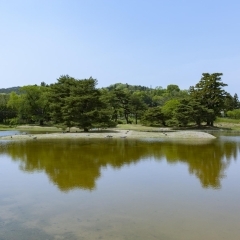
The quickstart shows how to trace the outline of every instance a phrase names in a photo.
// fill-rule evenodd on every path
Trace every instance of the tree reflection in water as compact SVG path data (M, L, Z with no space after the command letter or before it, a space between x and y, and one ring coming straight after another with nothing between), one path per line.
M90 190L94 190L96 186L96 181L101 175L101 168L109 166L116 168L121 168L122 166L143 161L149 158L154 158L159 161L165 160L170 164L182 162L187 164L189 169L189 173L195 175L200 181L203 188L221 188L221 180L224 176L224 172L229 164L231 159L237 159L239 148L239 143L235 141L225 141L215 140L201 143L183 142L144 141L116 139L97 139L91 140L87 140L60 140L12 142L0 145L0 154L6 154L10 155L13 161L19 161L21 170L28 172L41 171L45 172L53 183L62 191L68 191L72 189L78 188Z

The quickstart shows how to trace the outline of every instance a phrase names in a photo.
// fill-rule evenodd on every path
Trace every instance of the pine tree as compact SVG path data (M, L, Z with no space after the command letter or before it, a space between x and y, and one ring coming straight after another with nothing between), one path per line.
M222 88L228 85L224 83L221 80L222 73L215 73L211 74L207 73L203 73L201 79L195 86L190 88L190 95L194 100L198 101L204 106L208 109L213 111L214 115L210 114L212 115L207 119L207 125L213 126L213 123L216 117L220 115L220 113L224 108L224 101L227 94L227 92Z

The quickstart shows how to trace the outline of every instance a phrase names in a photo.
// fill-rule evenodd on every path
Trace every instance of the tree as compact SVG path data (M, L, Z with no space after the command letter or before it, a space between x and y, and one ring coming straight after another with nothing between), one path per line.
M19 109L21 105L21 100L20 95L19 95L15 92L11 92L9 96L9 101L8 99L7 105L8 107L15 111L17 111L17 109Z
M187 126L187 124L191 121L192 117L193 110L191 106L182 102L182 103L179 104L173 112L173 120L175 120L177 121L179 126Z
M73 78L66 75L59 78L57 83L50 86L50 92L49 96L50 106L52 113L53 118L55 122L62 123L68 127L77 126L84 129L85 133L92 127L108 126L113 124L111 121L111 113L104 102L101 99L101 91L96 88L97 80L92 78L79 80Z
M142 99L140 94L137 93L139 92L136 92L132 94L130 98L130 110L131 112L134 116L135 120L135 124L139 123L138 122L139 116L141 116L142 115L144 110L146 110L147 106L146 105L143 101L143 99Z
M226 112L231 111L235 109L239 109L240 106L238 98L238 95L235 93L233 97L232 97L230 93L227 93L224 101L224 111Z
M48 88L43 86L31 85L27 85L29 86L23 86L20 90L21 94L20 97L21 101L21 105L19 109L19 113L21 117L26 119L28 123L29 122L39 122L40 125L43 125L44 121L48 119L48 105L47 96Z
M195 100L199 102L208 109L213 111L214 115L214 116L209 117L207 120L207 125L213 126L214 121L216 117L220 115L220 113L224 108L224 103L227 92L223 90L223 86L224 87L228 85L224 83L221 80L222 73L215 73L211 74L207 73L203 73L202 76L201 80L194 86L196 87L190 87L190 96Z
M88 78L90 79L75 80L75 86L70 89L70 94L65 100L65 104L62 110L63 115L63 119L67 121L71 120L81 128L82 128L87 132L91 128L97 123L98 123L100 119L103 120L103 116L100 112L103 106L100 100L100 91L94 87L97 85L97 80L92 78Z
M153 125L160 125L158 124L165 126L165 118L163 113L162 112L160 107L151 107L153 108L149 108L144 114L142 118L142 119L143 124L150 125L148 124Z
M110 90L107 88L102 88L101 90L100 88L101 95L100 100L105 104L105 108L107 108L111 116L111 120L115 122L117 125L118 119L118 118L121 114L122 110L120 105L113 90L112 89Z
M240 104L237 93L235 93L233 97L233 105L234 109L236 109L240 108Z
M181 91L180 90L180 89L178 85L171 84L167 86L167 92L173 95Z
M235 109L231 111L229 111L227 112L227 116L230 118L236 119L240 119L240 109Z
M11 109L8 105L8 103L10 96L9 94L1 93L0 94L0 121L1 123L5 123L10 119L16 117L16 111Z
M114 98L113 100L114 104L118 106L118 107L122 109L124 116L125 119L127 124L129 123L129 116L131 112L130 107L130 91L129 93L128 89L114 89L113 94L114 94L113 97Z
M57 79L58 83L52 84L50 86L48 97L49 103L50 113L52 120L56 123L62 123L67 120L65 119L67 118L63 119L62 109L65 105L66 98L70 96L70 92L73 87L75 86L76 82L76 80L68 75L62 75ZM66 123L67 127L71 127L72 126L70 118Z
M9 96L9 101L8 99L7 107L13 112L15 112L15 117L16 117L15 121L16 124L20 122L23 118L22 113L23 106L22 102L22 98L21 95L20 95L15 92L11 92Z
M180 103L178 99L173 99L168 101L162 106L161 110L164 115L165 119L168 120L172 119L173 117L173 113L174 111Z
M185 126L190 122L194 122L199 126L200 126L202 122L208 120L206 119L210 119L213 113L212 110L210 110L205 107L198 102L190 98L184 98L186 99L182 99L173 112L173 120L179 124L177 125L181 125Z

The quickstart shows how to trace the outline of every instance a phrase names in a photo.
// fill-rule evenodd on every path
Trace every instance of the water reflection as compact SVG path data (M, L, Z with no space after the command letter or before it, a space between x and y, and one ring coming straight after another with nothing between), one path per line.
M44 171L55 185L62 191L67 191L77 188L92 190L96 189L96 181L101 175L101 169L110 166L114 168L120 168L125 165L136 163L145 159L153 158L159 161L166 160L169 164L184 163L188 165L189 173L195 175L200 181L203 188L220 188L222 179L229 164L231 159L236 159L239 151L239 141L231 141L215 140L198 144L189 142L148 142L132 140L101 139L96 140L66 140L36 141L1 143L0 148L0 154L8 154L13 160L20 162L20 169L27 172Z

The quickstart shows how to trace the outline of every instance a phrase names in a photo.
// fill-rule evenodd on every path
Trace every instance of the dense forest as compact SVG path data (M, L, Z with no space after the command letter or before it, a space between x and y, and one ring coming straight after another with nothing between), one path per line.
M13 125L23 124L58 125L64 128L70 128L75 126L87 131L92 128L98 128L113 127L119 124L125 123L129 124L133 123L138 124L156 126L187 126L190 122L199 126L204 123L209 126L213 126L217 116L227 116L233 118L240 118L240 106L237 94L233 96L223 89L227 84L223 83L221 79L222 73L203 73L200 81L193 86L190 86L188 90L181 90L177 85L171 84L165 89L161 87L152 88L119 83L114 84L104 88L97 88L97 80L91 77L88 79L76 79L67 75L60 76L56 83L48 85L44 82L39 85L30 85L5 89L0 89L0 122L4 124Z

